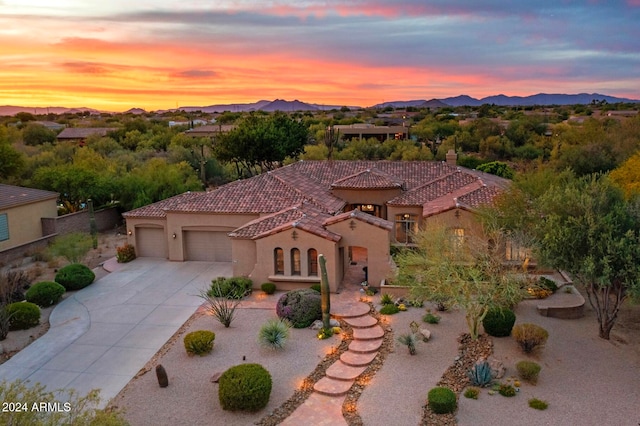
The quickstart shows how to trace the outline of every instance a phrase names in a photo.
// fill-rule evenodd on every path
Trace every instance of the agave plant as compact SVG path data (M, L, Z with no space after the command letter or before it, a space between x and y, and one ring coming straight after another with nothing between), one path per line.
M491 368L489 364L486 360L480 360L474 364L473 368L469 369L467 375L471 381L472 385L480 387L485 387L489 385L493 380Z

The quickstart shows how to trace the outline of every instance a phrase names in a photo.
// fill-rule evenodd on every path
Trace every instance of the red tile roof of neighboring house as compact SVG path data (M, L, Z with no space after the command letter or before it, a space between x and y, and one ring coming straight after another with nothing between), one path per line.
M93 135L106 136L108 132L117 130L117 128L64 128L62 132L58 134L57 139L84 139L88 137Z
M472 208L477 208L484 205L489 205L492 201L501 191L497 188L484 185L479 188L473 191L464 194L458 197L457 200L458 204Z
M52 199L57 199L60 194L53 192L44 190L8 185L4 184L0 184L0 209L7 209L13 207L32 203Z

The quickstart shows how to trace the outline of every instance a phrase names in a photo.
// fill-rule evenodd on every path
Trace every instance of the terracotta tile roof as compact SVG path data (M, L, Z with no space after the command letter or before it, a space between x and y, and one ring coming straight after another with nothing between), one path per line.
M57 199L59 195L58 193L54 192L31 188L22 187L3 184L0 184L0 209L7 209L13 207L32 203L52 199Z
M456 189L430 201L423 204L423 217L426 217L441 213L452 209L458 206L458 198L468 193L476 190L482 186L482 184L479 180L475 180L467 185Z
M457 198L457 202L461 205L466 206L472 208L477 208L484 205L488 205L492 203L493 199L501 192L500 188L484 185L479 188L475 190L462 195Z
M347 212L328 218L324 221L324 225L327 226L343 221L352 219L356 219L363 222L374 225L386 230L390 230L394 227L393 223L387 220L363 212L355 208L353 211Z
M171 210L177 206L192 199L198 198L204 194L204 192L187 192L164 200L123 213L122 217L129 218L127 217L136 218L161 218L166 216L166 211Z
M422 205L445 195L453 192L465 186L478 181L478 179L473 175L457 170L454 172L427 183L419 187L409 190L388 202L387 204L397 206Z
M65 128L59 135L58 133L57 139L83 139L93 135L106 136L108 132L117 130L117 128Z
M337 180L331 184L331 187L335 189L389 189L402 188L404 183L401 179L375 169L366 169L341 179Z
M270 214L304 203L328 214L340 212L347 203L331 193L332 188L346 188L367 189L397 188L400 183L406 191L388 204L421 206L431 213L434 209L451 205L450 201L433 201L443 197L459 197L485 183L489 186L501 188L507 185L507 180L483 173L455 167L442 162L364 161L301 161L248 179L231 182L212 191L184 194L126 213L124 217L164 217L166 212L239 213ZM425 204L434 204L427 208Z
M279 212L256 219L231 232L229 236L234 238L255 239L261 238L294 228L303 230L318 236L334 241L339 241L341 236L332 232L327 230L323 225L325 219L331 216L315 208L309 203L303 203L303 204L286 209Z

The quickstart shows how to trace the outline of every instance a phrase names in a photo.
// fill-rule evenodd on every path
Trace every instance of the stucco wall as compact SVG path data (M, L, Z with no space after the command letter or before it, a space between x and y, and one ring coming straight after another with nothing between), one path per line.
M274 282L279 289L308 287L313 284L320 282L320 273L318 265L318 276L308 276L308 250L312 248L318 251L318 255L323 254L326 260L328 277L331 291L336 293L341 279L338 275L337 260L337 243L296 228L296 240L292 238L293 228L285 231L259 239L255 241L256 246L257 260L255 268L250 276L258 286L263 282ZM294 247L299 249L301 256L301 274L297 276L291 276L291 251ZM285 274L276 276L274 265L274 250L278 247L284 250L284 266ZM285 286L286 282L290 283Z
M19 246L38 239L44 236L41 218L57 218L57 213L56 198L50 199L10 208L0 211L0 214L7 214L7 218L9 230L9 239L4 241L0 241L0 251Z
M387 220L394 223L394 228L391 232L391 238L393 242L397 242L396 239L395 223L396 219L396 215L408 214L415 215L418 225L416 226L421 227L422 225L422 207L396 206L387 206Z
M348 254L347 247L351 246L367 248L367 254L368 280L371 286L378 287L382 279L386 278L390 271L390 232L377 226L369 224L359 220L354 220L355 226L353 230L349 220L340 222L329 225L327 229L342 236L339 246L344 247L345 258Z
M463 209L453 209L443 213L425 218L423 220L423 227L429 230L429 227L444 226L451 228L463 228L465 231L465 235L483 236L483 229L476 214Z
M256 253L256 244L254 240L238 239L232 239L232 252L233 274L235 276L242 276L254 278L252 275L257 262ZM258 280L259 282L254 281L254 287L257 288L264 282L268 282L265 280Z

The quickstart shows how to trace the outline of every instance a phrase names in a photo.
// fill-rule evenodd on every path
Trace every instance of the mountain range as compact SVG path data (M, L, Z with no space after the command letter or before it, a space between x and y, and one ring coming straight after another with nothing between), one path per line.
M589 104L593 102L622 103L638 103L640 100L616 97L596 93L564 94L549 94L541 93L525 97L517 96L496 95L478 99L465 95L440 99L399 101L385 102L371 106L374 108L384 108L388 107L397 108L415 107L420 108L433 108L467 106L480 106L484 104L492 104L500 106L566 105ZM272 112L277 111L317 111L339 109L345 107L341 105L331 105L311 103L306 103L298 100L290 101L277 99L272 101L262 100L252 103L217 104L206 106L185 106L174 109L158 110L157 113L180 110L188 112L200 111L210 113L229 111L233 112L262 111ZM52 113L56 114L84 112L99 113L100 111L91 108L39 107L0 106L0 115L7 116L14 115L19 112L30 112L38 115ZM126 112L138 114L146 112L139 108L132 108ZM346 106L350 109L361 109L357 106Z

